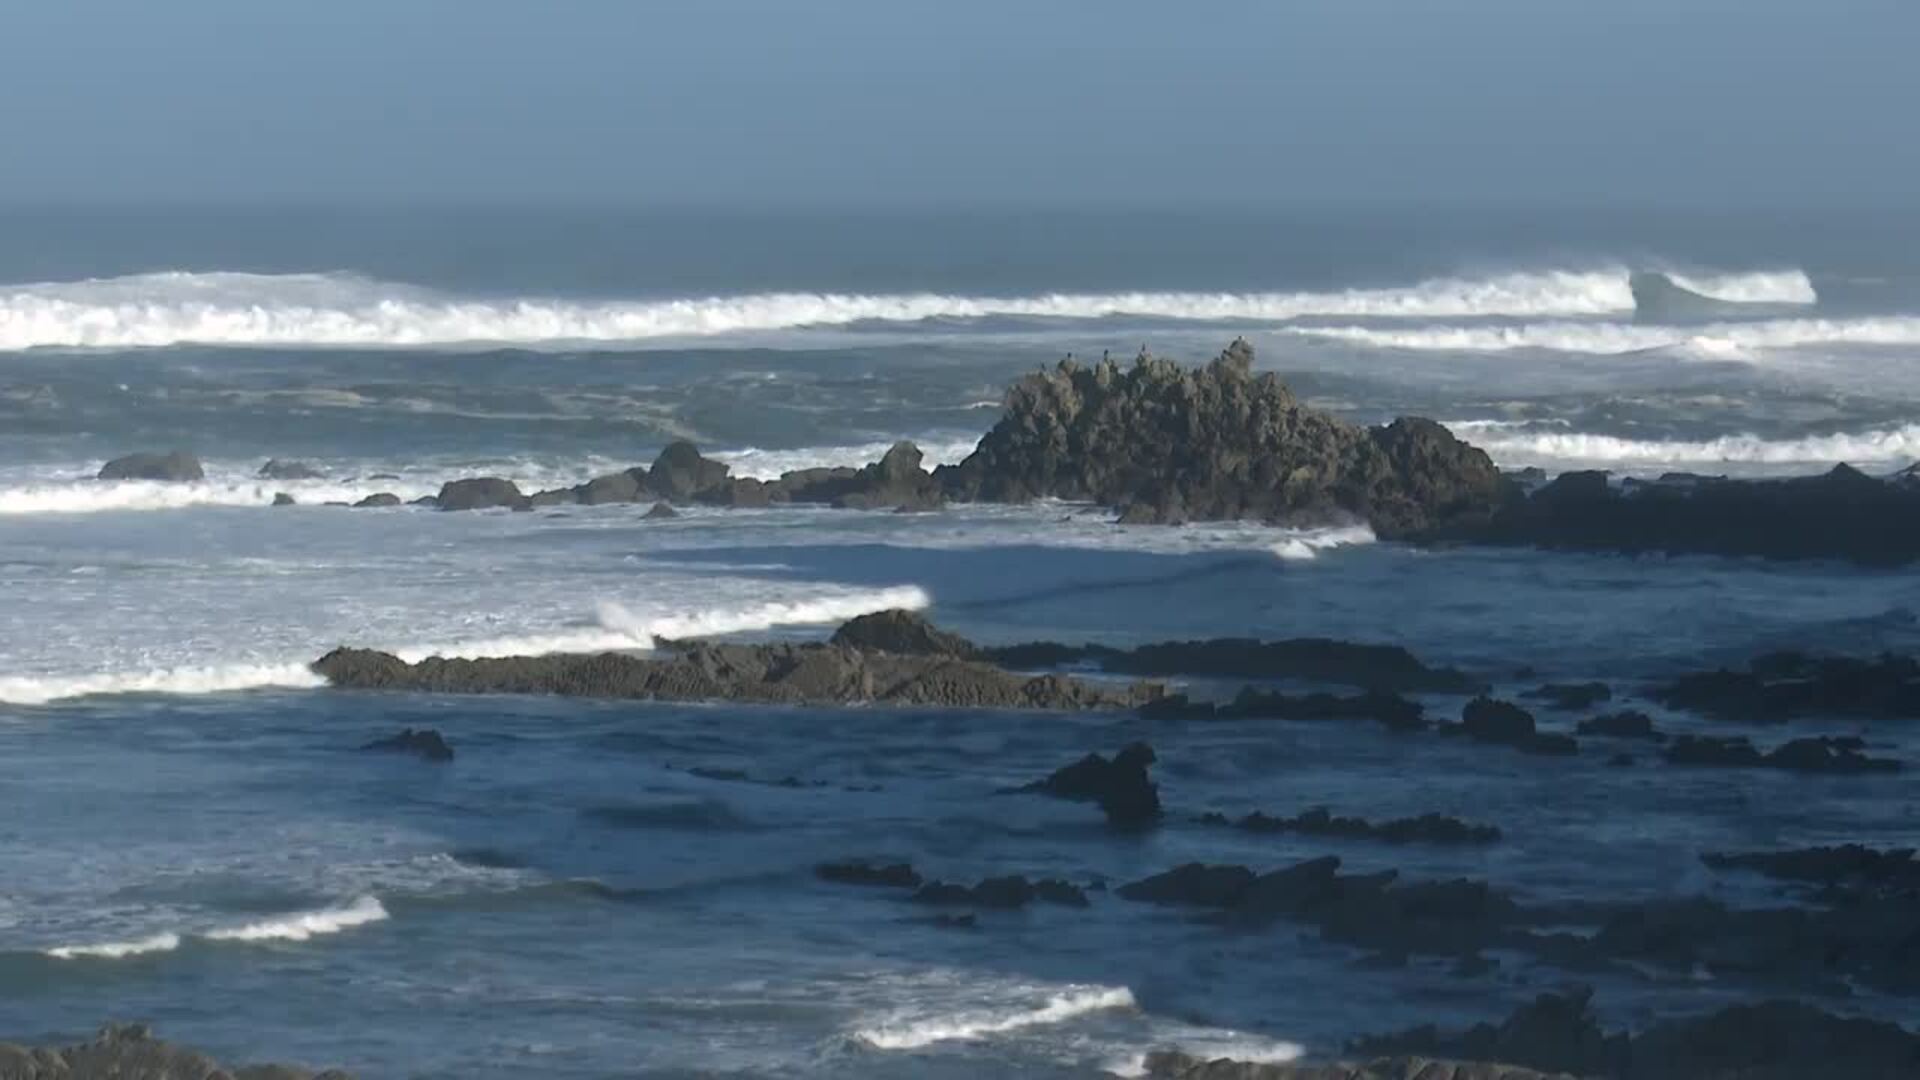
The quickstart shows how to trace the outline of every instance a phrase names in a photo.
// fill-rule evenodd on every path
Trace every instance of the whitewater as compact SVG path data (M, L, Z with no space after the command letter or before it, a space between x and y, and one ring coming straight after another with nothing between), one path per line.
M41 348L120 349L163 347L188 343L240 346L379 347L410 348L484 344L533 346L647 341L877 322L892 323L1009 318L1092 320L1123 316L1210 322L1280 322L1311 317L1426 319L1452 317L1601 315L1633 310L1626 266L1431 279L1407 286L1283 292L1065 292L1023 296L806 292L598 301L537 297L450 296L423 286L378 281L351 274L260 274L220 271L154 273L96 280L0 286L0 351ZM1816 298L1807 275L1795 269L1675 278L1709 295L1738 301L1810 303Z

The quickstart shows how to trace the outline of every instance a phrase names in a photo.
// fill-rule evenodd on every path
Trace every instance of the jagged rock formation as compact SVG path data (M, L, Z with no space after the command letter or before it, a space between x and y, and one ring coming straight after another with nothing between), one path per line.
M948 496L966 501L1021 502L1047 496L1118 507L1129 521L1173 523L1189 520L1254 519L1288 523L1367 522L1383 537L1406 537L1486 520L1508 495L1508 486L1486 455L1431 421L1405 418L1383 428L1362 428L1303 405L1274 374L1252 374L1253 347L1238 339L1212 364L1195 370L1143 353L1130 369L1105 360L1088 367L1066 360L1053 371L1029 376L1010 389L1005 414L965 461L934 473Z
M966 708L1068 709L1130 708L1161 693L1158 687L1145 684L1109 689L1059 675L1026 676L950 656L899 654L830 643L737 645L696 642L661 643L665 651L651 656L616 653L475 659L428 658L412 665L388 653L340 647L312 665L336 687L448 693L512 693L671 701L721 700L820 705L869 703Z
M1121 749L1111 760L1095 752L1072 764L1062 767L1044 779L1017 790L1070 800L1094 802L1100 806L1110 826L1118 830L1134 831L1149 828L1158 823L1162 812L1157 785L1150 779L1149 768L1157 759L1152 747L1137 741Z
M108 1025L90 1042L63 1047L28 1047L0 1042L0 1078L7 1080L353 1080L348 1074L331 1070L319 1073L287 1065L258 1065L228 1069L204 1054L156 1039L144 1025Z
M105 463L96 475L99 480L142 480L166 482L193 482L203 480L205 475L202 465L193 455L180 450L175 450L164 454L148 452L138 453L116 458Z

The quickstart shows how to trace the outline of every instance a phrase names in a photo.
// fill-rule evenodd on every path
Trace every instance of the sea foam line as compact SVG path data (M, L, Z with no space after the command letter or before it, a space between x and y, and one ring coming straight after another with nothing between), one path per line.
M888 1022L856 1031L854 1038L877 1049L894 1050L915 1049L942 1041L975 1039L1034 1026L1057 1024L1086 1014L1113 1009L1133 1009L1138 1006L1129 988L1095 987L1074 988L1051 996L1040 1005L1025 1009L994 1012L963 1012L913 1020Z
M601 302L528 297L499 300L449 296L418 287L342 274L169 273L0 287L0 350L44 347L129 348L195 343L259 346L424 347L477 343L520 344L635 341L861 323L1014 317L1085 319L1127 316L1206 321L1283 321L1306 317L1416 318L1599 315L1633 310L1627 267L1612 266L1431 279L1408 286L1284 292L1135 291L1106 293L1059 292L1022 296L797 292ZM1799 302L1813 293L1805 274L1794 269L1688 278L1693 285L1726 298Z
M39 705L60 700L97 695L130 694L203 694L262 688L315 688L326 684L306 663L260 664L256 663L163 668L126 672L111 672L77 675L17 676L0 677L0 704Z
M1741 349L1788 348L1822 344L1865 345L1920 345L1920 317L1887 317L1840 320L1818 319L1768 319L1749 322L1720 322L1695 326L1659 326L1612 322L1551 322L1501 326L1440 326L1416 328L1390 328L1357 326L1289 327L1289 334L1346 341L1377 348L1487 352L1533 349L1594 354L1615 354L1681 346L1712 356L1737 355Z
M390 915L376 896L364 895L343 906L300 912L231 928L218 928L191 935L209 941L249 943L276 942L302 942L388 919ZM44 955L61 960L88 959L117 959L176 950L182 943L182 934L165 932L134 941L62 946L46 949Z
M1735 434L1707 440L1643 440L1568 431L1518 431L1475 420L1448 424L1460 436L1505 464L1522 464L1544 460L1635 463L1654 462L1787 464L1902 463L1920 458L1920 424L1783 439L1767 439L1754 434Z

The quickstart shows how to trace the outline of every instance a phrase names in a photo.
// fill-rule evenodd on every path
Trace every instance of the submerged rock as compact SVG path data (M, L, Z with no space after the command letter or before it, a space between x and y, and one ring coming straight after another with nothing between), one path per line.
M1479 1062L1452 1062L1419 1057L1380 1058L1354 1063L1243 1062L1226 1058L1207 1059L1180 1051L1156 1050L1148 1052L1141 1063L1144 1075L1154 1080L1581 1080L1568 1075Z
M1612 696L1611 688L1600 681L1574 684L1547 684L1521 694L1526 700L1539 701L1551 708L1567 711L1583 710L1610 700Z
M1757 657L1744 672L1724 669L1686 674L1653 690L1651 697L1665 705L1729 721L1774 722L1804 717L1850 716L1892 719L1920 719L1920 660L1905 656L1885 655L1870 659L1811 655L1797 652L1779 652Z
M1449 816L1433 813L1376 823L1357 818L1333 816L1325 807L1317 807L1291 818L1273 817L1257 811L1233 821L1220 814L1208 814L1201 819L1202 823L1231 826L1246 831L1260 833L1284 833L1375 840L1391 843L1420 843L1442 845L1479 845L1497 842L1502 835L1497 827L1472 824Z
M1716 869L1753 871L1776 879L1817 884L1830 888L1849 887L1880 891L1920 894L1920 861L1914 848L1879 850L1856 844L1766 852L1736 853L1710 853L1702 856L1703 863Z
M166 453L142 452L107 461L97 473L97 480L139 480L169 482L195 482L205 479L204 469L196 457L179 449Z
M1676 766L1761 767L1808 773L1879 773L1900 771L1901 763L1895 760L1870 757L1863 753L1865 743L1856 737L1808 737L1791 740L1763 754L1747 738L1681 735L1674 739L1665 752L1665 759Z
M918 889L924 881L911 865L902 863L879 865L855 861L821 864L815 868L815 875L823 881L840 884L902 889Z
M1035 902L1082 908L1089 906L1089 900L1080 888L1067 882L1055 879L1031 881L1021 875L989 878L972 887L935 881L924 885L911 898L914 902L939 906L970 906L980 908L1010 910L1024 907Z
M108 1025L89 1042L63 1047L28 1047L0 1042L0 1076L10 1080L353 1080L347 1073L331 1070L319 1073L288 1065L265 1065L228 1068L197 1051L156 1039L145 1025Z
M1035 642L987 649L986 656L1003 665L1025 668L1056 667L1087 663L1109 672L1138 675L1184 675L1264 679L1287 679L1355 686L1383 693L1476 693L1484 684L1456 669L1429 667L1405 648L1316 638L1303 638L1268 641L1246 638L1222 638L1196 641L1169 641L1122 649L1093 644L1071 645L1049 642Z
M1600 715L1581 721L1576 727L1576 735L1591 735L1618 738L1629 738L1662 741L1666 738L1665 734L1657 730L1651 717L1644 713L1632 710Z
M1365 429L1304 405L1275 375L1252 373L1253 347L1237 339L1217 360L1197 370L1144 354L1126 369L1108 360L1085 367L1069 358L1052 371L1026 377L1009 390L1004 414L966 460L934 472L949 497L967 501L1024 502L1047 497L1095 502L1124 510L1125 521L1176 523L1189 520L1253 519L1297 523L1345 523L1363 519L1383 538L1401 538L1484 520L1509 496L1509 486L1486 455L1430 421L1402 419L1384 428Z
M409 754L434 762L451 761L454 757L454 751L437 730L407 728L396 735L366 743L360 749L367 751L378 751Z
M1570 755L1577 752L1577 742L1565 734L1538 732L1533 715L1511 703L1482 696L1469 701L1464 708L1461 723L1440 729L1447 734L1463 734L1477 742L1508 746L1530 753L1548 755Z

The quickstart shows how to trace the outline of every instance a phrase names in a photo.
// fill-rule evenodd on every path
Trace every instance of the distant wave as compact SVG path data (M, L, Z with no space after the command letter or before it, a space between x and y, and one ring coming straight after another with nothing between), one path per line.
M855 1038L872 1047L888 1050L915 1049L942 1041L974 1039L1034 1026L1060 1023L1085 1014L1112 1009L1133 1009L1137 1007L1131 991L1124 987L1096 987L1075 988L1050 996L1044 1002L1030 1008L1000 1011L965 1012L884 1023L856 1031Z
M1808 276L1800 269L1729 274L1688 274L1666 271L1664 275L1683 288L1695 293L1725 301L1743 303L1786 303L1809 304L1817 302L1818 296Z
M922 609L931 603L929 595L922 588L907 586L745 606L676 613L636 613L612 601L599 605L595 626L551 633L508 636L432 645L401 646L392 651L411 662L431 657L470 658L652 649L655 638L707 637L797 625L833 624L886 608ZM67 675L0 676L0 704L37 705L87 696L140 693L201 694L272 688L309 689L326 685L325 680L311 670L310 660L284 663L248 663ZM316 659L326 646L318 646L313 653Z
M296 913L230 928L218 928L190 935L207 941L253 943L286 941L299 942L388 919L388 913L377 897L361 896L345 906ZM117 959L175 950L181 946L183 934L166 932L133 941L59 946L44 950L46 956L61 960L94 959Z
M1777 464L1891 463L1920 459L1920 424L1881 429L1771 440L1752 434L1740 434L1699 441L1675 440L1641 440L1568 431L1519 431L1504 422L1463 421L1448 425L1458 434L1505 464L1527 464L1543 460L1636 463L1732 463Z
M215 479L189 483L82 480L42 483L0 489L0 516L178 509L196 506L268 506L277 493L287 493L303 504L335 502L353 503L378 492L394 493L406 501L438 492L438 481L429 486L421 482L367 481L352 483Z
M1920 317L1887 317L1843 320L1811 319L1772 319L1678 327L1609 322L1553 322L1498 326L1438 326L1414 328L1388 328L1361 326L1295 327L1288 331L1299 335L1336 339L1382 348L1484 352L1531 349L1600 354L1614 354L1662 348L1687 347L1708 355L1734 354L1749 348L1786 348L1819 344L1920 345Z
M347 274L268 275L232 272L170 272L81 281L0 286L0 351L44 347L131 348L196 343L252 346L427 347L485 343L515 345L640 341L861 323L1004 317L1091 319L1126 316L1205 321L1285 321L1309 317L1408 318L1575 316L1629 312L1633 306L1626 266L1609 266L1432 279L1403 287L1281 292L1150 291L993 296L928 293L878 294L787 292L687 298L593 301L543 297L469 298ZM1709 295L1734 299L1797 302L1813 294L1805 274L1794 269L1676 278Z

